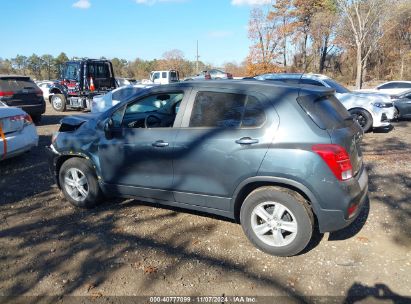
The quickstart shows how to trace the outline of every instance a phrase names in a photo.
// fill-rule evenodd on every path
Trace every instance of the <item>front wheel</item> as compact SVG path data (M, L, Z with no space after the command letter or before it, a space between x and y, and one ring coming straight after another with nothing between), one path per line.
M98 183L96 175L93 169L87 160L75 157L76 158L71 158L64 162L59 171L59 182L65 198L74 206L84 208L89 208L93 207L99 203L102 197L102 193Z
M240 215L241 224L245 234L254 245L261 250L269 254L279 256L290 256L298 254L307 246L311 239L313 231L314 219L311 209L307 203L296 193L287 189L275 187L263 187L255 190L248 195L241 208Z
M368 132L371 128L373 123L373 121L372 117L370 113L364 109L351 109L349 111L352 116L359 124L363 130L364 132Z
M54 94L51 98L51 104L53 108L53 109L59 112L64 112L66 109L66 99L64 95L62 94Z

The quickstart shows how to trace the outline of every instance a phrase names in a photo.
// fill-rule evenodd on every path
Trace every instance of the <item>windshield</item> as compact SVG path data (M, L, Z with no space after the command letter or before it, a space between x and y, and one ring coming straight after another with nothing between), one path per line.
M338 93L350 93L350 90L349 90L342 85L331 79L325 79L323 81L330 87L334 89Z
M73 80L79 81L79 73L80 67L79 63L67 63L64 67L62 73L62 79Z

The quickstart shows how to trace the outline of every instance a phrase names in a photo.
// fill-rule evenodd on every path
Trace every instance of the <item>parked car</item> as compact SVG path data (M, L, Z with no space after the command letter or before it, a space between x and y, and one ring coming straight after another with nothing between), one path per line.
M358 122L365 132L369 131L371 128L386 127L390 125L390 120L394 119L395 109L391 100L388 96L384 94L370 93L352 92L334 80L324 75L316 74L286 73L280 74L266 74L253 77L258 80L263 80L278 81L293 84L303 84L328 87L335 90L335 95Z
M320 232L340 230L353 222L360 212L367 196L368 180L360 149L363 133L360 127L336 98L333 90L321 87L280 84L275 85L257 81L196 81L152 87L98 115L86 114L63 118L59 131L53 138L49 149L51 170L66 199L76 207L93 207L105 196L133 197L145 201L216 214L238 220L247 236L256 247L268 253L282 256L295 255L304 249L312 237L314 225L318 223Z
M394 105L396 109L396 114L397 118L410 118L411 116L411 89L407 91L406 91L401 94L396 95L392 95L391 98L393 99Z
M0 161L9 158L13 157L28 151L38 144L38 136L31 117L29 114L18 108L13 107L9 107L4 103L0 101Z
M390 81L380 85L373 89L367 89L359 90L359 92L374 92L383 93L391 95L395 95L400 94L406 91L411 89L411 81Z
M223 71L216 69L212 69L210 70L206 70L201 72L201 73L194 76L187 77L186 76L185 81L194 80L212 80L229 79L233 79L233 77L231 73L227 73Z
M129 85L133 85L137 83L137 81L135 79L131 78L120 78L116 77L115 79L118 87L128 86Z
M98 113L106 111L109 108L130 97L134 95L138 92L144 89L151 87L155 85L144 85L141 84L137 85L133 85L121 87L107 93L103 95L94 96L91 105L91 113Z
M36 83L39 88L40 88L43 93L43 97L45 101L47 101L49 100L50 92L50 87L55 83L52 81L41 81Z
M0 75L0 102L1 102L9 106L18 107L22 109L29 114L36 123L41 120L41 116L45 111L45 102L43 98L43 94L39 87L27 76L11 75Z

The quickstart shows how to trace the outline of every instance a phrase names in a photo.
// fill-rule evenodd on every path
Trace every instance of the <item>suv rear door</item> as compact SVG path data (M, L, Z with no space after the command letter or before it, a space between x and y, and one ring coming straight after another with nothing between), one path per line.
M269 107L269 102L261 95L257 93L239 93L235 91L220 89L214 89L194 90L184 115L182 126L179 130L175 143L175 156L173 162L174 173L173 186L175 199L179 202L223 210L230 210L230 199L237 185L246 178L256 175L269 145L272 141L279 122L278 117L273 107Z
M350 114L337 98L333 95L326 96L320 96L317 98L312 98L312 96L303 96L298 98L298 102L312 120L322 129L327 130L333 144L337 144L345 148L350 157L354 176L359 172L362 166L362 155L360 147L360 143L362 139L363 132L359 124L354 120Z
M37 106L43 104L43 94L39 87L28 77L24 76L2 76L0 79L0 101L5 103L9 106L14 106L24 108L32 106Z

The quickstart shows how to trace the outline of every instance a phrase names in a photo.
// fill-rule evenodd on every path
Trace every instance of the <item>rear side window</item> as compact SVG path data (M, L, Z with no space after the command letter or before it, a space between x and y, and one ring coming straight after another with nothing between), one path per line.
M264 123L266 118L263 106L261 104L255 97L242 94L225 93L217 92L199 92L196 97L190 119L189 127L201 127L224 128L244 128L259 127Z
M167 72L162 72L162 78L165 78L163 79L167 78Z
M297 99L299 104L304 110L311 119L322 129L336 129L346 127L352 121L352 117L346 109L341 103L335 96L330 95L322 97L316 99L311 96L304 96Z
M14 91L12 92L23 90L23 89L30 90L36 90L37 86L31 79L27 78L20 78L14 77L16 78L9 77L11 78L6 78L0 79L0 90L5 91Z
M110 78L110 74L108 66L108 64L104 63L91 63L93 64L89 64L89 69L88 74L89 72L89 77L98 78Z

